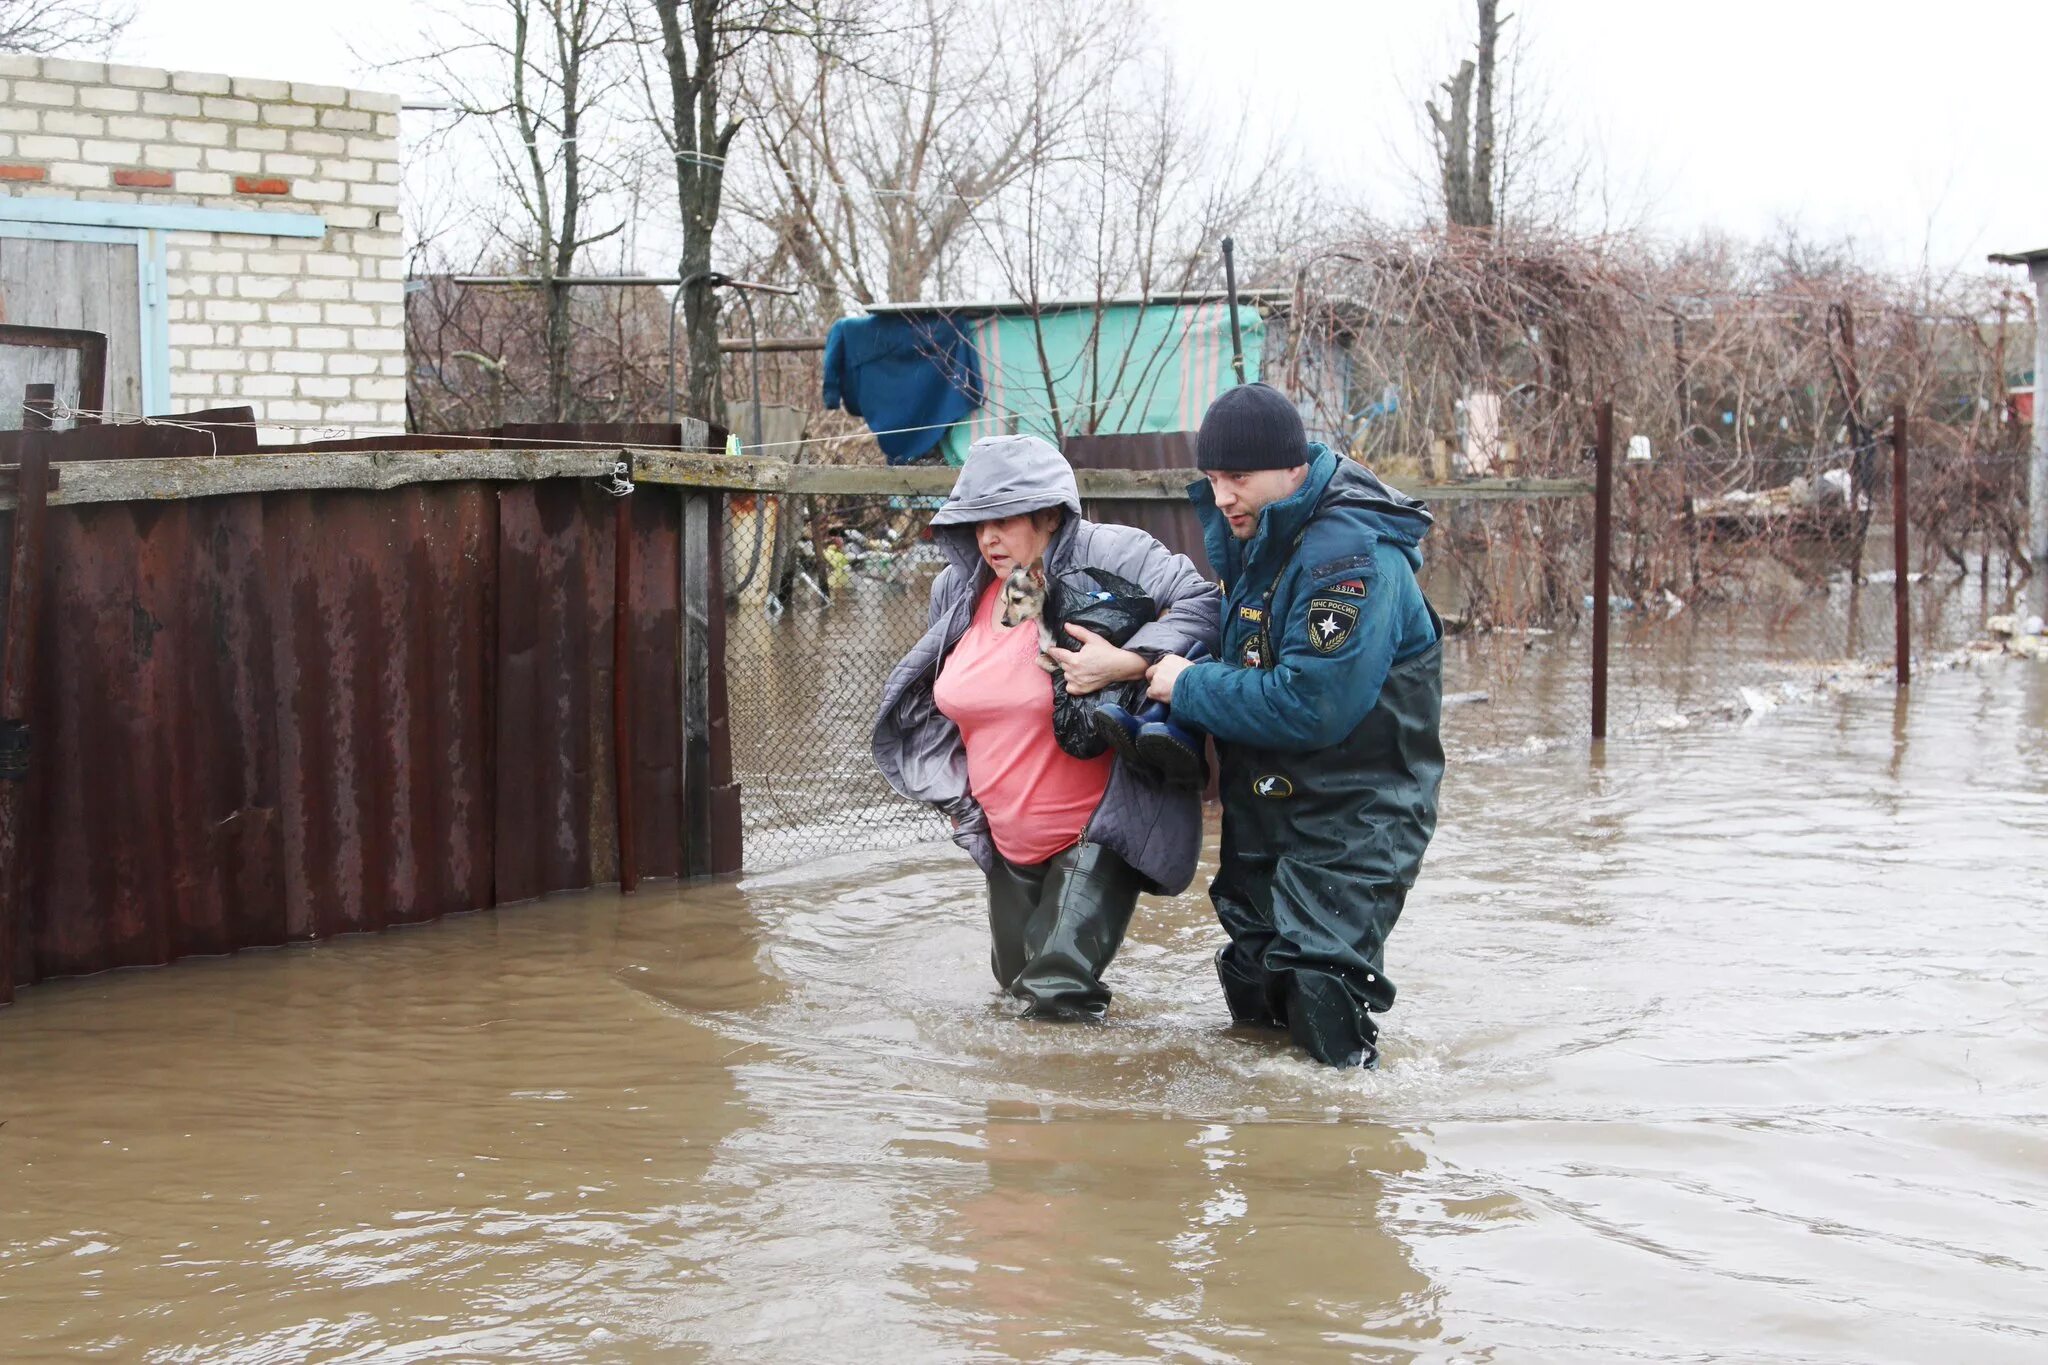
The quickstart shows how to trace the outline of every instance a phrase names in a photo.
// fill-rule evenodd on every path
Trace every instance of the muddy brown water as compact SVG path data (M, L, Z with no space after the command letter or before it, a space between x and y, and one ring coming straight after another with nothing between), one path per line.
M1227 1027L1207 961L1219 935L1199 895L1146 902L1111 979L1119 996L1105 1028L1024 1024L991 994L976 874L946 847L812 864L730 885L581 895L374 937L36 987L0 1016L0 1356L174 1361L445 1360L2042 1360L2048 1345L2048 667L1996 664L1774 713L1753 725L1463 767L1445 785L1444 826L1389 960L1401 988L1380 1073L1332 1074Z

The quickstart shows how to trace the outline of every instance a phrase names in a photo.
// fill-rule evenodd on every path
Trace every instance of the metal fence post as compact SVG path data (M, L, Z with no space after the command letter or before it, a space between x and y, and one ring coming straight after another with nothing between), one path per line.
M682 830L683 876L702 877L711 872L712 800L710 762L709 631L711 607L711 526L712 494L694 490L684 490L680 547L680 599L683 611L681 685L683 756Z
M1893 468L1895 644L1897 685L1904 687L1910 683L1910 657L1911 653L1909 583L1909 520L1907 410L1903 403L1894 407L1892 438Z
M4 660L0 660L0 1004L11 1002L17 973L18 930L26 872L27 781L30 756L32 689L49 467L49 436L38 433L24 438L19 457L16 506L12 524L11 571L5 608Z
M1600 405L1597 416L1593 591L1592 738L1603 741L1607 736L1610 590L1613 486L1613 404L1611 400Z
M633 646L632 579L633 543L633 494L614 499L614 541L613 704L617 837L621 894L635 892L637 885L634 790L636 765L631 725Z

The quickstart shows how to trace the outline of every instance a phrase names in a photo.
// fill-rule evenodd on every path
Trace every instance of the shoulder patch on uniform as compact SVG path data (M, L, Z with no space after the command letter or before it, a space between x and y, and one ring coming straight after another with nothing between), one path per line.
M1376 567L1373 555L1369 553L1348 556L1321 564L1310 571L1310 578L1319 581L1335 576L1346 575L1358 570L1369 571Z
M1255 633L1247 638L1241 646L1239 658L1240 665L1247 668L1260 669L1265 666L1265 640L1262 633Z
M1358 622L1359 608L1354 602L1319 596L1311 599L1307 615L1308 644L1317 652L1324 654L1334 653L1349 639Z

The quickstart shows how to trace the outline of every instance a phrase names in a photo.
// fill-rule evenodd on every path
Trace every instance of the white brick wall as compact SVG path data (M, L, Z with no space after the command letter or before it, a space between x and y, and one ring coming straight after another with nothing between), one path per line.
M174 410L245 404L267 423L353 426L360 435L404 429L403 264L398 191L398 97L311 85L0 54L0 195L319 214L328 225L324 239L172 232L166 250L171 388Z

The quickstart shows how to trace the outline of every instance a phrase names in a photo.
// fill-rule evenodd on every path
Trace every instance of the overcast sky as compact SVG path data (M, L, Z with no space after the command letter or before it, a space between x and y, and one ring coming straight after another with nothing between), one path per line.
M1856 235L1896 265L1976 266L1988 251L2048 246L2048 82L2041 77L2048 39L2041 0L1868 0L1719 0L1707 5L1634 0L1503 0L1522 50L1523 81L1543 92L1557 143L1589 161L1606 193L1581 218L1632 221L1672 234L1711 226L1744 235L1768 234L1786 222L1818 236ZM1156 0L1162 42L1218 109L1247 108L1256 136L1284 140L1310 169L1403 215L1413 203L1414 171L1423 142L1415 105L1470 41L1471 0ZM283 0L139 0L139 17L115 54L123 60L182 69L399 88L405 83L367 72L352 51L397 54L414 27L411 0L355 0L319 5Z

